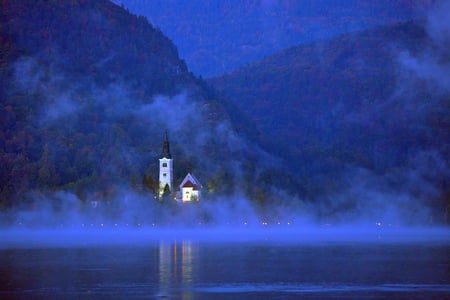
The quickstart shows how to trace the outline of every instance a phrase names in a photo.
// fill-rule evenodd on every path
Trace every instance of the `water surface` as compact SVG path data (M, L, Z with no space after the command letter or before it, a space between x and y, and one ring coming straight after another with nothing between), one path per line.
M192 235L185 238L179 235L164 234L137 244L141 234L128 235L122 232L116 241L113 237L114 233L107 233L105 240L99 239L101 233L70 243L59 234L48 242L40 244L29 236L3 234L3 242L0 252L0 299L363 299L450 299L450 243L446 238L431 239L407 239L403 241L372 239L334 239L310 240L269 238L265 233L258 238L244 239L245 235L220 239L220 230L213 239L213 232L201 238ZM45 234L41 232L36 234L41 240ZM68 238L75 239L69 233ZM103 242L94 243L95 239Z

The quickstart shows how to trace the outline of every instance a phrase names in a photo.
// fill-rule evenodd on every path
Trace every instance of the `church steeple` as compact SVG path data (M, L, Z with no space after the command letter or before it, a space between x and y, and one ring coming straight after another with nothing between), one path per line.
M173 194L173 160L170 151L170 147L167 130L165 133L165 139L163 143L163 149L161 157L159 160L160 165L159 172L159 198L162 199L165 194Z
M171 159L170 146L168 136L167 130L165 133L165 139L163 143L163 150L161 159L162 158L166 158Z

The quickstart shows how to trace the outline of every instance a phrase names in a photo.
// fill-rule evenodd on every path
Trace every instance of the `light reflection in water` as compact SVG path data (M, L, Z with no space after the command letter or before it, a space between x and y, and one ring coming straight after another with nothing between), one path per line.
M158 266L160 294L162 296L168 296L170 290L180 290L181 292L182 299L188 300L193 299L191 288L195 278L195 264L198 263L198 245L191 241L172 241L161 241L159 244L159 257Z
M191 285L193 280L193 273L192 275L193 269L193 249L192 242L190 241L184 241L181 243L182 249L182 262L181 266L182 274L182 281L183 285Z

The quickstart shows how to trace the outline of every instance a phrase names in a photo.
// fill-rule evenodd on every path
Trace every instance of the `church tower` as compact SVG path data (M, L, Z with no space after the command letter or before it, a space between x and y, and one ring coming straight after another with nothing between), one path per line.
M165 139L163 145L163 151L160 159L159 160L159 198L161 199L166 190L169 194L173 194L173 160L170 151L170 147L167 130L165 134Z

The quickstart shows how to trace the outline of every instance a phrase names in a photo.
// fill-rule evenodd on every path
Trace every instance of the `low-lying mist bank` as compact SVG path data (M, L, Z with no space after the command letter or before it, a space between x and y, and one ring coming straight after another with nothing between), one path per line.
M285 199L281 199L279 203L267 203L263 205L239 195L224 197L206 197L199 203L180 204L168 198L160 202L146 194L139 194L124 190L120 195L105 202L83 202L73 194L60 192L37 196L28 204L9 211L0 212L0 247L5 249L18 248L74 247L145 246L164 241L235 242L256 242L313 244L334 243L439 243L450 244L450 227L442 224L433 224L428 218L428 210L424 207L411 204L404 206L404 199L397 203L394 197L362 198L353 205L348 205L348 197L342 196L334 198L335 205L326 208L298 199L291 199L291 204ZM347 209L336 209L339 203Z
M133 246L147 246L164 241L192 241L210 243L254 243L277 243L316 244L321 245L329 243L387 243L391 244L406 243L430 244L434 243L450 245L450 229L446 227L410 227L384 228L373 226L362 226L355 224L351 226L285 226L235 227L229 226L194 228L169 227L157 228L144 227L138 228L128 228L122 227L114 228L56 229L28 229L18 228L0 229L0 249L68 247L97 247L122 246L126 247Z
M279 191L273 191L272 202L259 202L239 194L224 196L205 195L200 202L190 203L179 203L168 197L158 201L153 194L136 192L124 188L114 196L100 200L82 200L72 193L62 192L35 193L30 195L27 201L12 209L0 211L0 228L47 229L83 230L87 229L100 230L106 229L155 228L199 228L222 227L233 228L290 227L300 228L313 226L324 227L360 226L381 228L422 227L445 225L445 223L435 221L430 210L425 204L405 195L379 192L375 193L363 188L357 193L345 193L317 202L308 201L295 196L290 196Z

